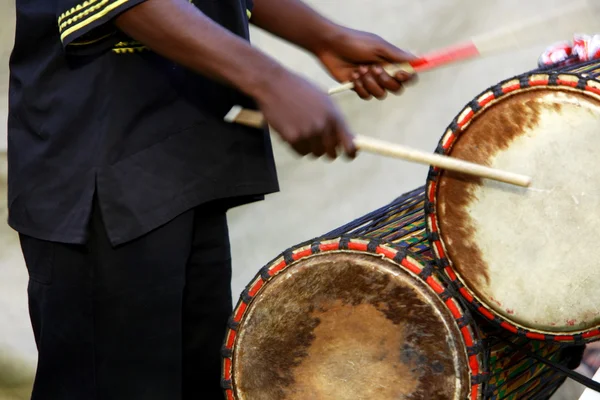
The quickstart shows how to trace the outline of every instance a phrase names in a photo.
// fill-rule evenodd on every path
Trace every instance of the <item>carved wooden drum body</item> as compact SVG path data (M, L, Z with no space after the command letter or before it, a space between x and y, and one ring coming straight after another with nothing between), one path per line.
M419 400L432 399L547 399L564 381L564 376L531 357L531 353L564 366L574 366L578 364L577 354L556 344L519 337L492 325L467 311L461 298L427 260L434 255L426 241L424 205L426 188L420 188L397 199L389 205L320 238L288 250L263 268L243 293L232 317L224 348L223 375L227 398L240 400L303 399L326 400L392 398Z
M461 290L461 294L484 316L510 331L533 339L580 343L598 339L600 335L600 267L590 251L595 248L600 232L600 163L596 149L600 146L600 82L596 80L598 64L592 63L555 72L536 71L504 82L482 93L459 114L440 141L437 152L494 167L532 176L532 187L526 189L431 169L427 185L426 208L428 233L438 264Z

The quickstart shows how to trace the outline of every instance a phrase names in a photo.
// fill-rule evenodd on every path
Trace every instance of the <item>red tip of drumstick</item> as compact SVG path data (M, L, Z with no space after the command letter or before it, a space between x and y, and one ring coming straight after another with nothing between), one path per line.
M481 54L473 42L467 43L453 46L427 54L414 61L410 62L411 66L415 69L416 72L420 72L428 70L465 59L479 56Z

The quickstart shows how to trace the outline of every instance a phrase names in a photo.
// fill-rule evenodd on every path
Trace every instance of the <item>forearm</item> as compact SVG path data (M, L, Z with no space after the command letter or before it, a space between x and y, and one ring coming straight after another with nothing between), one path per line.
M300 0L254 0L254 7L251 20L252 24L310 52L316 54L328 46L330 42L338 40L343 31L341 27L318 13Z
M277 62L250 46L248 42L226 30L206 16L186 0L147 0L147 1L127 11L118 17L115 22L118 28L136 40L140 41L157 53L205 76L231 86L250 96L255 97L260 93L262 86L268 82L264 77L277 73L283 69Z

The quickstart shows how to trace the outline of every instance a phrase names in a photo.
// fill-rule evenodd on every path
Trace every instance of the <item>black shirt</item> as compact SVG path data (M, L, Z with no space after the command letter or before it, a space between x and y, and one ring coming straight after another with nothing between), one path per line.
M254 108L254 103L240 93L204 78L154 53L117 30L112 22L116 15L145 0L16 0L17 22L15 46L10 59L8 142L9 224L19 232L42 239L70 243L84 243L87 237L87 228L94 197L98 200L111 242L116 245L133 239L165 223L182 212L205 202L222 199L232 206L259 199L278 189L269 133L225 123L222 119L234 104ZM248 39L248 19L252 5L250 0L193 0L194 4L209 17L239 36Z

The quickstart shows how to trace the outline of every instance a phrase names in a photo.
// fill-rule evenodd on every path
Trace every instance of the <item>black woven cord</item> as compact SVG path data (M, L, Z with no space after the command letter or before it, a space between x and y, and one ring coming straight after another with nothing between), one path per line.
M433 265L428 262L429 263L426 263L422 271L419 275L421 278L426 279L430 277L434 272L435 270Z
M477 312L479 313L479 310L482 306L482 304L475 299L473 299L472 302L469 303L470 307L474 308L476 311ZM485 319L487 320L487 316ZM465 287L463 286L462 286L460 287Z
M451 298L453 298L452 294L449 291L447 287L445 291L444 289L444 292L440 293L439 296L443 302L445 302Z
M234 320L233 316L228 319L228 323L227 326L232 330L237 331L239 326L239 322L234 321Z
M221 356L224 358L231 358L233 354L233 350L228 348L224 346L221 348Z
M445 150L442 145L443 144L439 143L436 148L434 152L438 154L445 154Z
M558 75L553 73L549 75L548 85L550 86L554 86L558 85Z
M497 386L492 384L487 384L482 392L483 398L491 398L491 397L497 389Z
M440 172L438 169L437 171L432 168L430 168L427 176L427 180L430 181L436 181L438 178L440 174Z
M439 233L435 232L431 232L429 236L429 240L432 241L439 241L440 239Z
M574 341L578 343L582 343L583 341L583 334L580 333L578 334L573 335Z
M350 240L348 237L343 237L340 239L340 243L339 248L343 250L348 250L348 248Z
M426 215L432 214L435 209L434 210L433 202L432 204L429 200L425 200L424 205L424 211ZM435 180L437 179L433 179L431 180Z
M480 354L483 352L484 348L481 343L477 343L477 344L467 348L467 353L469 357L472 356Z
M500 399L509 399L518 392L524 389L527 391L519 395L523 398L526 398L530 400L538 399L539 400L547 400L551 397L546 395L550 392L552 392L557 389L554 387L557 383L548 387L544 388L541 392L536 392L533 397L529 397L532 393L532 389L537 391L541 389L540 387L530 386L534 383L530 380L520 385L522 386L517 387L510 391L505 393ZM544 376L550 375L551 370L547 370L536 376L535 380L540 380L544 378ZM527 369L513 377L516 381L517 380L528 372ZM503 387L506 383L503 385L498 385Z
M513 394L525 388L527 390L526 394L530 392L531 387L525 387L531 384L531 379L521 386L517 387L510 391L505 393L502 398L511 398ZM522 377L526 377L529 373L529 368L527 368L515 374L511 374L511 379L515 381L519 381ZM514 359L515 355L510 356L514 366L522 362L528 361L528 357L526 356L515 358ZM550 369L546 369L545 371L539 374L533 379L540 380L545 376L549 375L554 372ZM499 388L506 386L511 383L506 381L504 383L496 386ZM556 352L552 352L548 357L556 356ZM494 374L493 376L498 376L498 374ZM502 372L499 373L501 376Z
M438 266L443 269L444 269L450 266L450 265L449 261L445 258L443 258L438 261Z
M407 254L406 255L406 250L401 248L397 248L398 251L394 257L393 261L394 261L399 264L404 260Z
M367 251L371 253L376 253L377 248L381 245L382 242L380 240L376 239L371 239L367 245Z
M459 293L457 288L455 286L445 274L446 273L439 274L443 277L441 278L448 283L447 284L446 293L457 301L460 306L464 307L464 305L461 301L461 297Z
M477 100L478 99L473 99L468 105L472 110L475 113L479 112L481 109L482 108Z
M450 125L450 130L454 133L458 132L460 128L459 127L457 120L456 119L452 121Z
M266 266L260 269L260 275L262 279L266 281L270 279L271 277L270 273L269 272L269 266Z
M286 263L288 265L294 262L293 253L291 249L287 249L283 254L284 260Z
M497 85L492 88L492 91L496 99L498 99L504 95L506 93L504 93L501 85Z
M544 335L544 342L551 344L555 344L556 343L553 336L549 335Z
M521 351L529 357L534 359L546 365L552 369L573 380L599 393L600 393L600 383L593 380L566 367L540 356L525 349L525 346L520 346L515 344L504 338L498 338L503 342L507 344L514 349Z
M523 329L518 327L517 328L517 336L519 336L526 337L527 333L528 332Z
M246 289L242 292L241 297L241 299L247 304L251 302L252 300L252 296L249 295L249 291L250 290Z
M489 381L489 377L488 376L483 374L478 374L480 375L473 376L471 380L472 383L477 385L481 384L486 383Z
M522 89L523 88L529 88L530 86L530 82L529 77L528 75L524 75L519 78L519 83Z
M232 384L231 380L229 380L221 379L221 387L226 390L231 389L232 389Z
M579 78L578 82L576 86L576 88L581 90L585 90L585 89L587 85L587 80L583 78Z
M470 325L472 322L472 318L468 314L464 314L464 315L456 320L458 325L461 329L466 326Z
M569 360L567 366L573 370L579 367L583 359L585 347L585 345L574 345L572 346L565 346L561 351L567 356Z
M319 242L315 242L311 244L311 251L313 254L317 254L321 252L320 245L322 244Z

